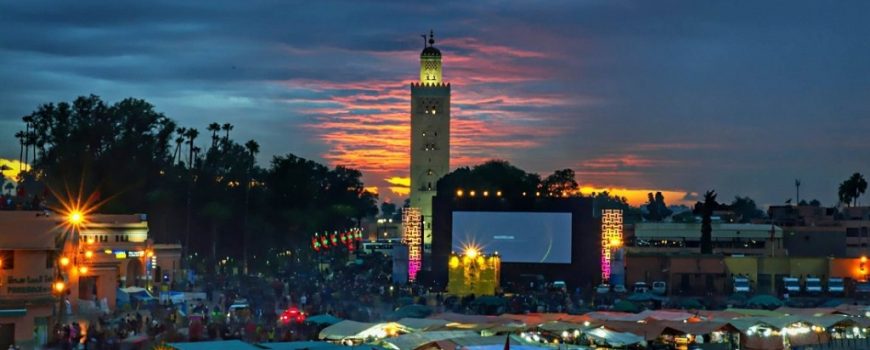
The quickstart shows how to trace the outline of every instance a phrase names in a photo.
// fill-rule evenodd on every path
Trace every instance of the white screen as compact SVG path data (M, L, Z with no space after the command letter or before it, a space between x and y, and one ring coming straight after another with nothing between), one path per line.
M453 213L452 232L452 241L453 251L461 253L467 245L475 245L481 248L483 253L490 254L498 252L504 262L529 263L571 263L571 212L469 212L457 211Z

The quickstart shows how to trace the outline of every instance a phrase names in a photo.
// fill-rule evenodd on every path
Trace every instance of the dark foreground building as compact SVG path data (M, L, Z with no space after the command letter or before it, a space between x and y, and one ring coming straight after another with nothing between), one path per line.
M470 192L446 196L440 194L433 199L433 229L432 254L424 264L431 268L431 275L426 276L420 281L444 287L447 282L448 263L451 252L459 250L454 235L459 231L476 234L480 231L489 231L487 238L512 240L505 245L504 241L493 244L501 247L503 251L496 251L486 244L479 247L486 253L499 253L502 257L501 285L506 287L515 286L527 286L540 275L546 282L565 281L570 288L590 286L600 282L601 239L600 228L600 219L594 216L594 200L589 198L569 198L525 196L501 196L501 193L477 193ZM541 245L546 252L544 257L533 256L534 262L523 256L537 247ZM560 223L553 223L550 218L555 218ZM476 225L467 223L477 220Z

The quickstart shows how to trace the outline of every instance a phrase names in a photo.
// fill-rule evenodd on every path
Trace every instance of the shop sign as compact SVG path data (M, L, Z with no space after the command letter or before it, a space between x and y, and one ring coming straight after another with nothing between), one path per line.
M9 294L25 294L46 293L50 292L50 285L52 281L52 277L49 275L42 275L40 276L28 276L18 277L10 276L6 279L8 285L7 290Z

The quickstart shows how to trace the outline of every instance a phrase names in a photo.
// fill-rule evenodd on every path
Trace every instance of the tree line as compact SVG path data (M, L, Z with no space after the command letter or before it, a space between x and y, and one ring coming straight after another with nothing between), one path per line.
M32 170L20 174L20 193L35 202L46 201L49 207L60 207L59 201L68 195L92 196L100 204L99 213L147 213L151 236L158 242L177 242L183 244L189 256L198 256L203 266L216 266L216 262L228 257L242 266L247 262L256 267L277 266L273 253L293 250L307 243L307 239L314 231L335 230L357 226L363 218L377 215L377 195L364 190L360 171L342 166L332 168L291 154L274 156L266 168L254 162L260 147L254 139L241 144L231 138L234 125L227 123L210 123L206 129L211 139L202 143L199 130L192 127L180 127L177 122L155 110L154 106L142 99L128 98L111 104L93 95L77 98L71 102L46 103L22 118L26 129L17 134L21 147L20 160L32 164Z

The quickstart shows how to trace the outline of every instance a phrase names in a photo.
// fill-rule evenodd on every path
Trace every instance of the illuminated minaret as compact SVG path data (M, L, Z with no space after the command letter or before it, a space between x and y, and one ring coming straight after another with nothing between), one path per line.
M420 56L420 81L411 84L411 127L410 206L420 208L422 216L424 252L429 253L431 249L432 235L432 199L435 195L437 181L449 172L450 148L450 85L442 82L441 52L434 46L434 35L431 30L427 42L424 34L424 47Z

